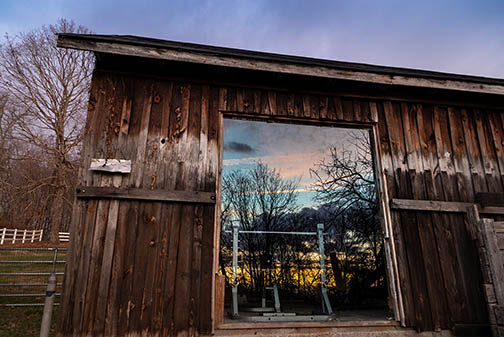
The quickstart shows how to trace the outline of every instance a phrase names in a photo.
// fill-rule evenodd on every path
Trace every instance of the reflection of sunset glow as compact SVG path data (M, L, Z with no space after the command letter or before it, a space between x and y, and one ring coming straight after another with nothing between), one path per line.
M301 177L301 182L304 186L310 184L313 182L310 178L309 171L313 168L314 164L318 162L327 156L327 153L323 152L311 152L309 153L297 153L272 155L257 157L248 157L236 159L227 159L223 160L223 166L227 169L231 169L239 167L243 165L253 165L258 162L261 162L273 168L278 168L280 174L283 179L295 178L296 177Z

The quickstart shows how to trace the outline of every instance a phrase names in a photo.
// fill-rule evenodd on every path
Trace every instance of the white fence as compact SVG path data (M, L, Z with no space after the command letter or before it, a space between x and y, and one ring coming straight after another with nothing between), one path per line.
M62 242L69 242L70 237L70 233L68 232L59 232L59 241Z
M3 245L5 241L5 243L11 243L13 244L17 242L25 243L30 242L30 243L42 241L43 233L43 229L38 230L16 229L12 229L4 228L0 230L0 245ZM59 242L68 242L70 234L69 232L59 232Z

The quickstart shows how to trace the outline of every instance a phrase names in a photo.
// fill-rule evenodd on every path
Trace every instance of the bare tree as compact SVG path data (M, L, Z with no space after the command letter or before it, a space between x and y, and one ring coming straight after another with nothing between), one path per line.
M12 135L14 126L14 121L8 112L7 103L7 95L0 91L0 212L1 216L0 221L0 225L4 225L8 222L5 218L5 215L9 213L10 206L8 188L7 182L9 178L11 170L10 167L10 163Z
M40 185L53 188L54 194L51 199L51 228L50 241L57 242L62 219L65 200L65 193L68 188L67 174L73 170L72 162L77 152L81 140L83 121L90 85L90 81L94 60L91 54L79 51L56 48L56 34L61 32L90 33L87 29L74 23L62 19L55 25L46 26L28 33L22 33L12 38L7 35L5 44L0 49L0 87L7 95L12 106L11 115L15 122L14 139L40 149L38 160L47 162L52 172L51 178Z

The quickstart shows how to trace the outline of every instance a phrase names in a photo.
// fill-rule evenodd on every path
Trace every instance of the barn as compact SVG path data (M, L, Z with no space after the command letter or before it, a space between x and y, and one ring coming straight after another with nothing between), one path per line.
M504 277L502 252L504 236L504 80L498 79L307 58L128 36L59 34L58 47L92 51L96 57L82 151L82 161L72 218L71 236L57 336L250 336L255 335L288 336L434 336L504 336ZM245 322L226 319L223 281L219 271L220 210L223 140L223 122L225 118L332 127L346 127L369 130L385 256L390 317L372 320L333 319L313 321L272 320L267 322Z

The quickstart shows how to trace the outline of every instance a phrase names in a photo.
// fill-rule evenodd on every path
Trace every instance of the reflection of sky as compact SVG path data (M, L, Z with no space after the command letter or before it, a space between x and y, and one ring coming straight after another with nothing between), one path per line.
M313 189L314 180L310 175L310 170L328 155L330 145L336 145L349 148L350 133L366 132L361 130L291 124L271 123L231 119L224 119L224 129L223 174L236 170L246 170L252 168L259 161L280 172L281 178L299 180L298 192L298 201L300 205L309 207L314 205L312 199L314 192L308 190Z

